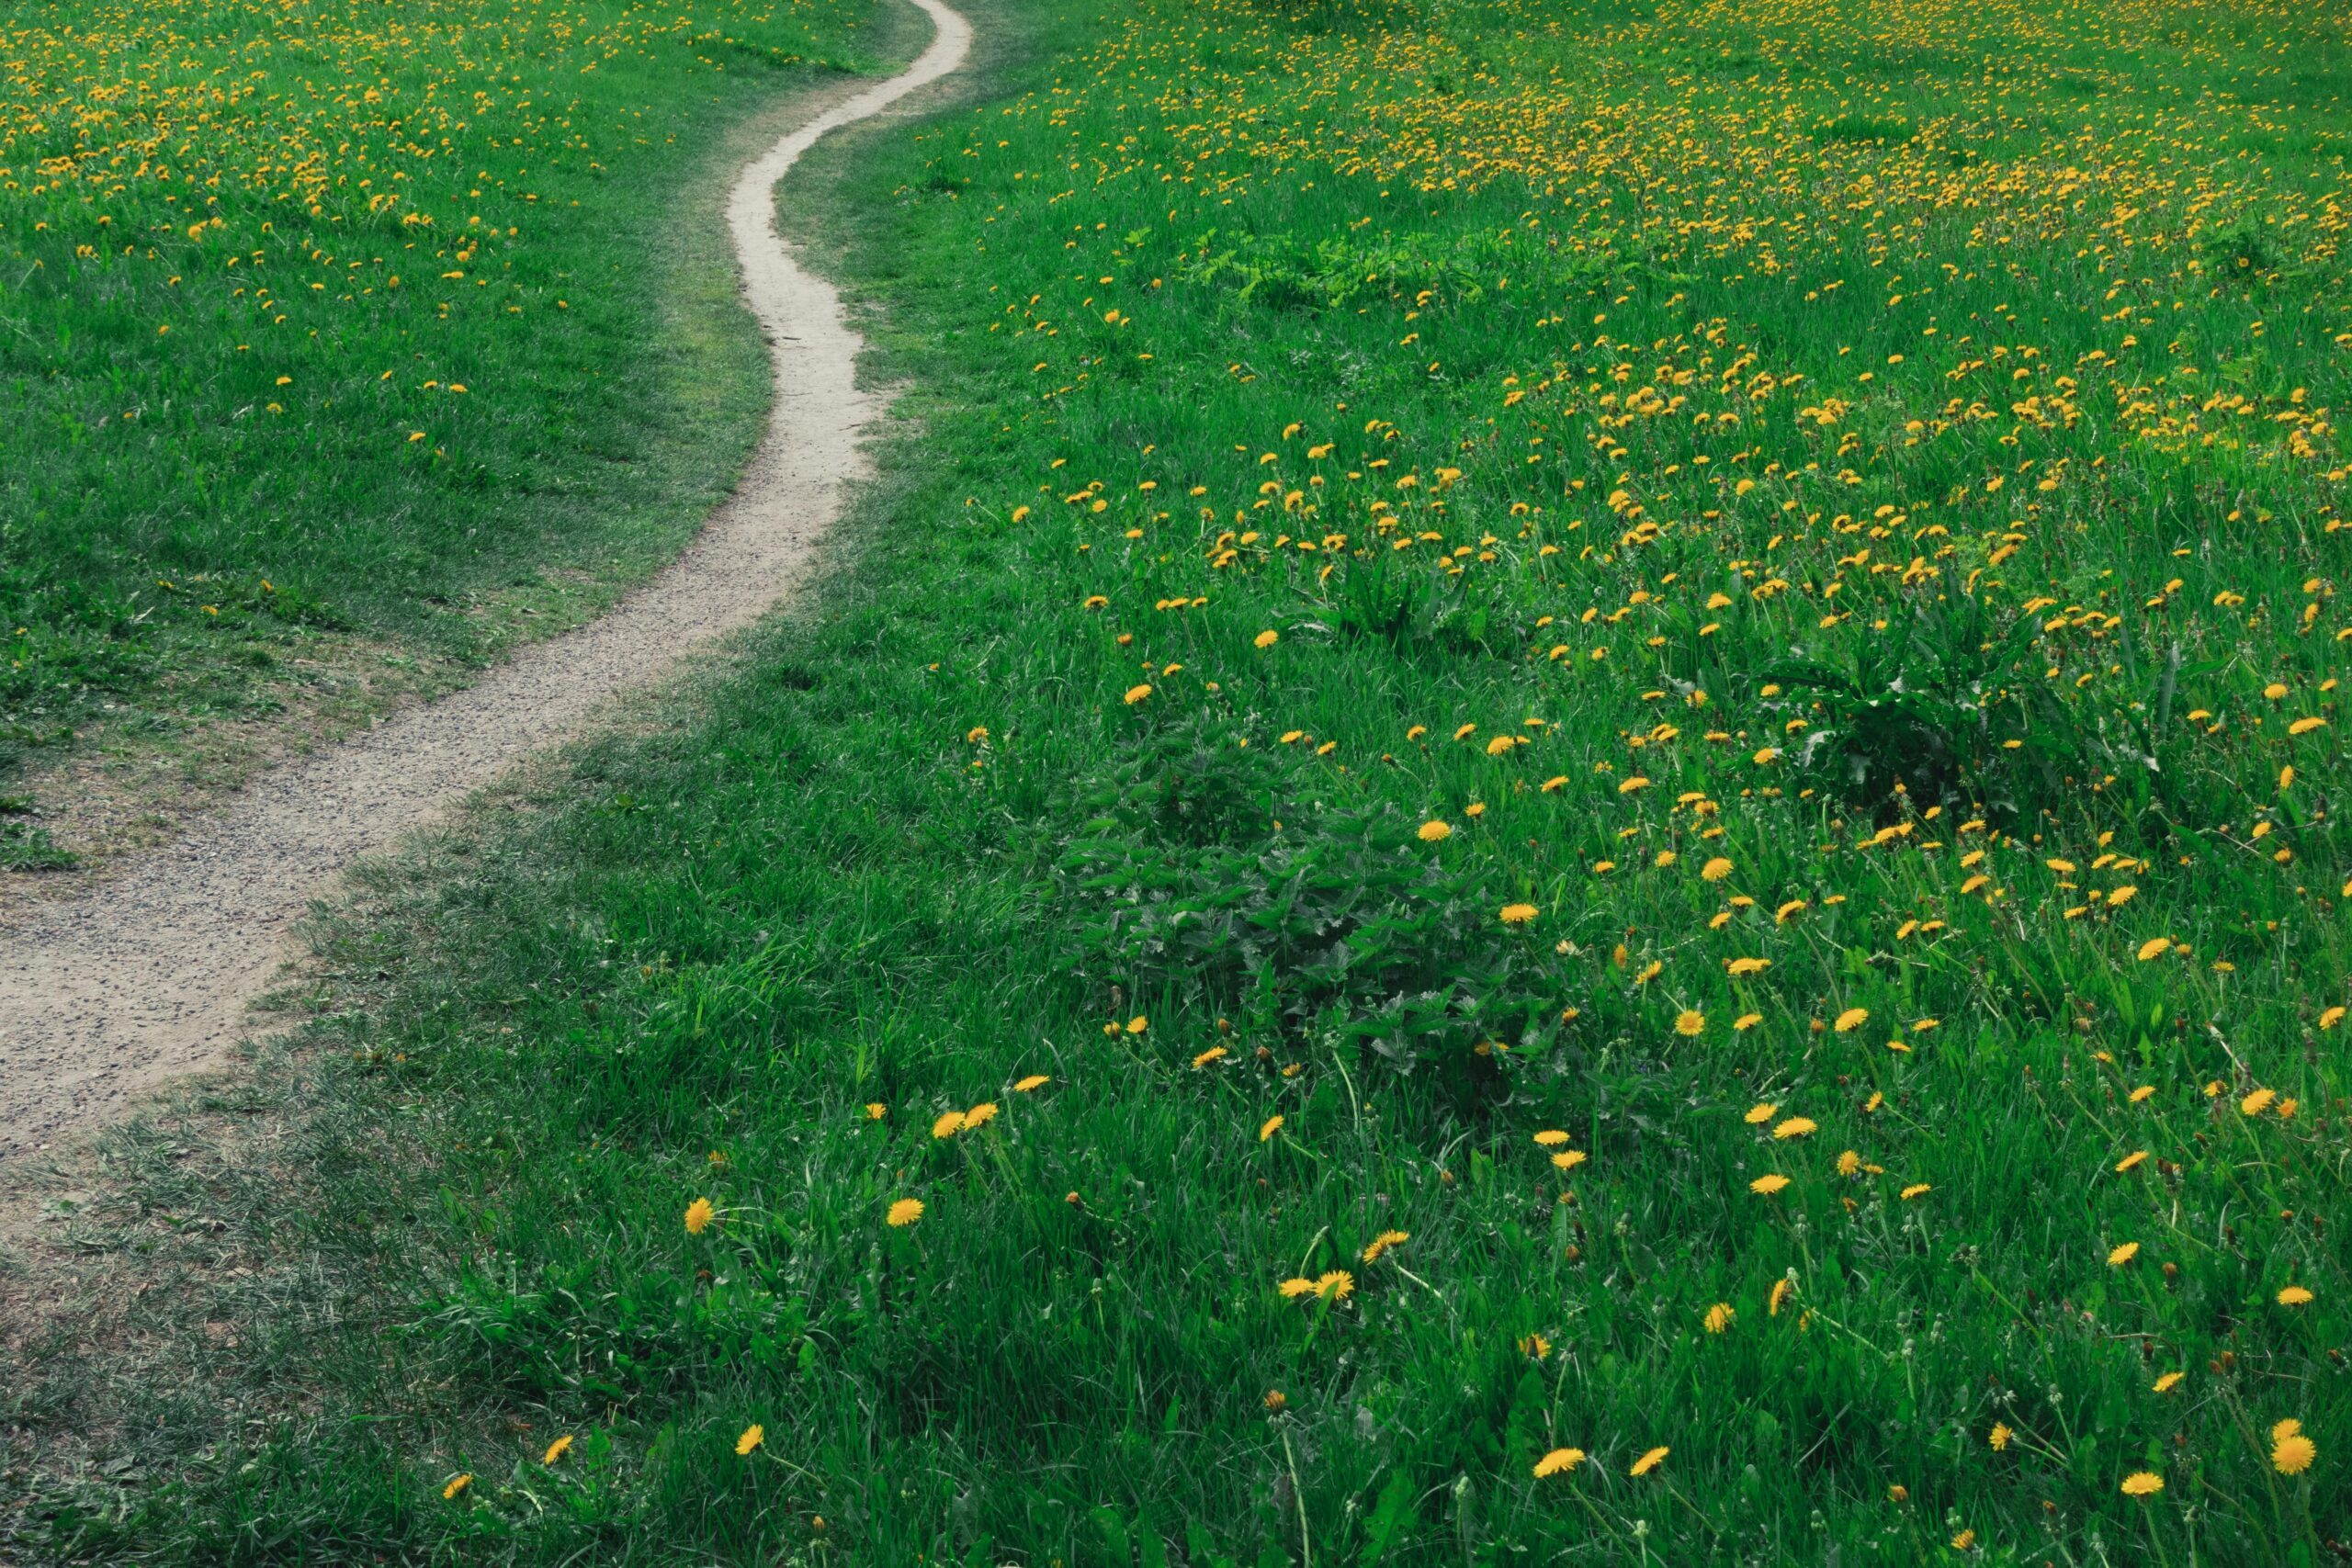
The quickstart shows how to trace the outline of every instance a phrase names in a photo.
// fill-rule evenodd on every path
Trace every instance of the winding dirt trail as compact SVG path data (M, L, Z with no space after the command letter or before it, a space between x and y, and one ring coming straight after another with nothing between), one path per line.
M467 690L391 719L365 738L277 769L255 781L218 818L77 897L45 908L7 935L0 964L0 1159L31 1151L122 1113L162 1081L214 1065L243 1032L248 1005L299 951L292 928L355 858L383 851L531 753L575 736L613 696L672 672L683 653L758 617L794 590L840 510L844 484L865 473L858 434L882 404L854 384L860 338L847 327L835 289L801 268L774 229L774 186L828 132L870 117L959 66L972 39L967 19L937 0L913 0L936 28L933 42L904 73L819 113L743 170L726 210L748 299L771 345L776 396L768 432L734 494L677 561L598 621L526 649Z

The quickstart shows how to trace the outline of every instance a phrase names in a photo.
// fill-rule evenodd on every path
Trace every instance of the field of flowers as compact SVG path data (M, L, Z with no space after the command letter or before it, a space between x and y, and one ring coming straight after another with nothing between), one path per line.
M213 1199L252 1235L368 1277L344 1341L264 1314L226 1382L280 1424L126 1513L63 1510L77 1551L300 1539L544 1561L650 1538L732 1560L1083 1563L1972 1562L2321 1564L2352 1538L2352 1275L2346 1254L2352 857L2340 829L2345 603L2352 50L2340 15L2265 3L1114 1L1097 17L980 11L1031 44L1007 95L837 151L838 197L815 198L923 434L891 448L862 566L679 736L606 747L535 818L490 828L332 949L348 978L306 1179L229 1170Z
M150 704L167 719L234 702L284 661L305 628L334 627L465 657L504 635L468 615L480 593L556 570L625 578L674 546L681 524L629 488L632 421L691 419L659 381L665 302L687 284L662 256L668 206L723 126L777 94L782 64L854 56L858 0L702 0L653 13L608 0L438 0L398 5L188 0L138 6L36 0L0 17L0 771L62 742L98 703ZM758 419L760 365L709 374L749 406L718 443L738 452Z
M2346 854L2336 829L2344 463L2331 422L2346 391L2345 36L2250 6L2220 30L2168 6L1714 6L1418 12L1144 8L1053 88L933 139L931 182L953 181L1013 364L1037 381L1035 491L980 498L1043 547L1117 652L1115 753L1059 866L1092 976L1190 1022L1190 1069L1248 1085L1264 1145L1362 1114L1350 1063L1436 1134L1472 1136L1471 1179L1510 1192L1480 1272L1546 1282L1487 1322L1531 1374L1489 1413L1512 1503L1611 1533L1629 1512L1671 1515L1669 1560L1731 1540L1760 1472L1876 1506L1883 1529L2037 1556L2110 1531L2142 1551L2295 1560L2346 1495L2321 1478L2346 1376L2342 1212ZM1306 1303L1303 1340L1464 1286L1406 1239L1452 1228L1442 1168L1433 1204L1299 1205L1266 1226L1269 1284ZM1440 1474L1357 1482L1367 1539L1414 1514ZM1017 769L1019 736L980 741L975 765Z

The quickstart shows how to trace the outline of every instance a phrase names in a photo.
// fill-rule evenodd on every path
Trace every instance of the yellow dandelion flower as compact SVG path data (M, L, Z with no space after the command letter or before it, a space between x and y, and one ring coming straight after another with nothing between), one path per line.
M1584 1163L1588 1156L1584 1150L1566 1149L1555 1153L1551 1157L1552 1163L1558 1168L1565 1170L1575 1168Z
M1313 1287L1319 1297L1329 1300L1343 1299L1353 1292L1354 1286L1353 1276L1345 1270L1330 1270L1317 1277Z
M755 1423L747 1427L739 1437L735 1445L735 1451L739 1457L748 1456L764 1442L764 1429L762 1425Z
M2115 1165L2114 1169L2117 1173L2126 1173L2135 1168L2148 1157L2148 1150L2135 1150L2126 1156Z
M1736 1317L1735 1310L1727 1303L1719 1302L1710 1307L1704 1316L1703 1325L1707 1333L1716 1335L1725 1332Z
M1382 1233L1364 1247L1362 1254L1362 1260L1368 1264L1375 1261L1387 1250L1409 1240L1409 1233L1399 1230L1389 1230Z
M1284 1123L1284 1117L1279 1114L1268 1118L1261 1125L1259 1131L1258 1139L1261 1144L1270 1141L1274 1134L1281 1130Z
M1148 683L1138 683L1128 689L1125 694L1123 701L1128 705L1136 705L1148 699L1153 694L1153 687Z
M1630 1469L1629 1474L1635 1477L1646 1475L1658 1467L1670 1453L1670 1448L1660 1446L1648 1450L1636 1460Z
M2152 961L2168 951L2172 944L2170 937L2157 937L2147 940L2137 948L2137 959L2143 963Z
M2276 1441L2272 1450L2271 1462L2278 1472L2288 1475L2301 1474L2309 1469L2317 1457L2316 1446L2311 1438L2299 1431Z
M881 1102L870 1102L865 1105L865 1109L867 1119L871 1121L882 1121L887 1115L888 1106Z
M1564 1131L1554 1129L1545 1129L1533 1134L1533 1142L1542 1146L1554 1147L1565 1145L1571 1141L1569 1134Z
M1148 1016L1138 1014L1130 1018L1125 1025L1125 1032L1131 1036L1140 1035L1147 1032L1148 1025Z
M1279 635L1275 630L1269 629L1260 632L1253 639L1253 646L1261 649L1273 647L1279 640Z
M2014 1435L2011 1427L2005 1424L1996 1423L1988 1435L1988 1445L1996 1451L2004 1451Z
M1705 1022L1704 1014L1697 1010L1686 1010L1678 1014L1674 1027L1679 1034L1688 1037L1694 1037L1703 1032Z
M965 1113L963 1130L968 1131L976 1129L993 1120L998 1113L999 1108L994 1102L982 1102L971 1108Z
M2290 1285L2280 1290L2274 1298L2279 1304L2291 1307L2308 1304L2314 1299L2313 1292L2301 1285Z
M1858 1152L1849 1148L1841 1152L1838 1157L1836 1168L1840 1176L1852 1176L1860 1168L1861 1161Z
M1748 1184L1750 1191L1766 1196L1776 1195L1790 1185L1790 1178L1779 1173L1770 1173L1755 1179Z
M1417 831L1418 836L1423 842L1435 842L1442 841L1450 837L1453 830L1450 824L1441 819L1434 818L1423 823Z
M559 1438L548 1447L543 1455L543 1465L553 1466L573 1447L574 1438L568 1434Z
M2136 1497L2151 1495L2163 1490L2165 1483L2159 1475L2149 1472L2137 1472L2121 1481L2120 1489L2124 1495Z
M1785 1120L1773 1128L1771 1135L1776 1140L1787 1140L1809 1136L1817 1131L1817 1124L1811 1119L1800 1116Z
M963 1129L965 1122L965 1112L958 1111L951 1111L943 1113L935 1119L931 1130L931 1135L935 1139L945 1139L953 1136Z
M685 1210L684 1219L684 1227L689 1234L699 1235L708 1229L717 1215L714 1206L707 1197L697 1197Z
M1706 861L1701 871L1702 879L1711 884L1722 881L1734 872L1734 864L1728 858L1715 857Z
M887 1212L886 1222L890 1227L902 1228L914 1224L921 1219L926 1210L922 1201L911 1198L902 1198L893 1202Z
M1921 1197L1932 1190L1931 1185L1927 1183L1914 1183L1902 1188L1900 1195L1903 1200L1909 1201Z
M1503 907L1499 912L1500 920L1507 925L1519 925L1532 921L1540 912L1533 904L1513 903Z
M2108 1256L2108 1262L2110 1268L2120 1268L2129 1264L2137 1257L2140 1250L2140 1244L2136 1242L2123 1243L2111 1248Z
M443 1490L442 1495L445 1500L453 1500L469 1487L474 1478L470 1472L455 1475L447 1484Z
M1770 1122L1777 1115L1780 1108L1777 1103L1762 1102L1752 1107L1744 1114L1744 1120L1749 1126L1759 1126Z
M1034 1092L1051 1081L1048 1075L1036 1074L1025 1077L1016 1081L1012 1087L1015 1092L1026 1094Z
M1570 1472L1587 1458L1584 1450L1573 1447L1555 1449L1544 1455L1533 1466L1534 1477L1543 1478Z
M1794 1294L1794 1285L1785 1277L1776 1281L1768 1298L1768 1315L1777 1316L1781 1307Z
M1838 1014L1833 1025L1835 1031L1841 1033L1853 1032L1869 1019L1869 1011L1866 1008L1855 1007L1845 1010Z
M1744 1032L1763 1021L1761 1013L1752 1011L1742 1014L1735 1020L1733 1027L1736 1032Z
M2268 1109L2277 1098L2275 1091L2267 1088L2259 1088L2245 1096L2240 1102L2241 1113L2247 1117L2256 1117Z
M1192 1060L1191 1066L1195 1069L1203 1068L1226 1057L1229 1054L1227 1046L1217 1045L1200 1052Z
M2161 1375L2152 1385L2152 1392L2161 1394L2168 1393L2184 1380L2185 1373L2175 1371Z
M1314 1280L1299 1277L1294 1277L1281 1281L1277 1287L1284 1298L1295 1299L1317 1293L1317 1286Z

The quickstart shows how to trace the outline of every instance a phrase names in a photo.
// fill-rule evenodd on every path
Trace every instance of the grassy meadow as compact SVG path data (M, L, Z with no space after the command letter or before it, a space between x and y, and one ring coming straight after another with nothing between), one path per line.
M761 424L767 367L738 301L722 225L678 222L712 206L707 164L724 133L793 81L868 65L874 9L863 0L698 0L655 14L614 0L277 4L209 0L132 6L34 0L0 20L0 791L64 757L93 723L130 740L275 710L312 680L322 641L373 644L390 659L478 662L537 625L581 617L673 553L729 480ZM0 817L0 865L35 863L32 838Z
M2338 829L2347 371L2352 55L2340 15L2262 2L1333 4L998 3L959 104L824 147L786 208L864 305L877 376L909 387L842 569L661 731L605 741L412 863L373 870L364 908L323 929L325 1013L262 1077L291 1129L265 1153L196 1156L174 1122L126 1132L85 1246L171 1273L171 1373L126 1377L62 1343L17 1381L18 1542L77 1561L1160 1564L1879 1562L2324 1564L2352 1538L2347 1030L2352 850Z

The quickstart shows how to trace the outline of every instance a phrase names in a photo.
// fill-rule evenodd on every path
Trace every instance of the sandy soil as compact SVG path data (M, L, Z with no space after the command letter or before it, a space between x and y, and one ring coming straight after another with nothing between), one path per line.
M860 338L847 327L835 290L800 267L774 228L774 186L828 131L873 116L959 66L971 42L968 23L938 0L912 0L935 24L934 40L902 74L827 107L745 168L726 209L748 299L771 345L776 396L769 430L734 494L671 568L595 623L524 650L466 691L400 715L367 736L264 774L217 818L76 897L44 908L8 932L0 968L0 1159L42 1148L126 1111L166 1079L213 1066L244 1032L249 1005L299 952L293 926L355 858L386 851L529 754L582 733L596 712L619 694L661 679L696 646L750 623L793 592L841 509L844 484L865 473L858 432L880 411L880 400L854 384Z

